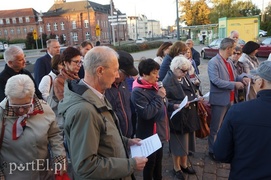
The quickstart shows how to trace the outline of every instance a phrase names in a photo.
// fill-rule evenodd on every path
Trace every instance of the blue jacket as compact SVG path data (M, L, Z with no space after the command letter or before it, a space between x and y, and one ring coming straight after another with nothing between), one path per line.
M113 83L111 88L106 90L105 93L105 95L107 99L110 103L119 120L120 125L122 133L123 136L128 137L130 138L132 134L133 130L132 123L132 113L130 103L130 98L131 94L129 90L125 81L121 83L118 85L114 84Z
M269 164L271 159L271 120L270 116L271 98L271 90L263 90L257 93L257 99L235 104L229 110L225 117L221 128L218 133L217 138L214 144L214 154L216 159L222 162L226 162L231 164L231 167L229 179L234 180L243 180L241 179L252 180L260 179L262 180L271 179L271 172Z
M195 61L196 67L196 69L194 66L195 69L198 73L199 75L199 71L198 67L200 64L200 55L198 51L197 51L193 48L191 48L192 55L192 59Z
M173 58L167 54L164 58L162 63L160 67L159 74L159 81L162 81L166 75L168 70L170 69L170 65Z
M37 59L35 63L34 70L34 76L36 84L39 85L39 84L41 80L45 75L49 74L52 68L51 65L51 57L47 52L47 54Z

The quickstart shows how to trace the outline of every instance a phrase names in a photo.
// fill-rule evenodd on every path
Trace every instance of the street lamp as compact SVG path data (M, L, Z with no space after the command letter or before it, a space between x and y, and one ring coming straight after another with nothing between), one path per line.
M115 45L115 29L114 27L115 25L126 24L127 22L126 14L122 14L120 15L116 12L114 12L112 13L117 15L108 16L109 20L108 20L110 23L112 27L112 31L113 41L114 47ZM120 47L119 32L119 25L118 27L118 37L119 45Z
M176 0L176 10L177 20L176 18L177 22L176 20L177 28L177 40L180 40L180 36L179 31L180 31L179 26L179 11L178 4L178 0Z
M40 24L42 21L42 17L43 15L41 11L38 16L39 27L39 31L41 40L41 47L43 50L43 41L42 34L43 30Z
M90 14L89 10L90 6L88 0L86 0L87 4L86 8L87 8L88 17L88 21L89 27L88 26L90 33L89 31L89 36L90 42L92 40L91 29L90 18Z

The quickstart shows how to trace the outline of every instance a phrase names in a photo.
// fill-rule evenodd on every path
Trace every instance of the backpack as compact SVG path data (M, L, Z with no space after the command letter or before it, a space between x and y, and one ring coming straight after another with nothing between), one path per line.
M53 79L51 75L47 75L49 76L51 81L49 82L51 82L50 85L50 90L49 95L47 99L47 104L51 107L54 112L57 110L57 106L59 102L59 101L55 95L54 92Z

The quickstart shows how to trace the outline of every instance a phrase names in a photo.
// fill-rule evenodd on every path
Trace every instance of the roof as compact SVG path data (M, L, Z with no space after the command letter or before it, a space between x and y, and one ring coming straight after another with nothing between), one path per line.
M19 17L33 16L38 13L36 12L38 11L36 11L32 8L24 8L26 9L22 9L6 10L0 10L0 18L4 18Z
M96 12L109 13L110 11L110 5L103 5L89 1L78 1L73 1L75 2L70 2L56 3L47 11L46 15L56 15L63 14L69 12L83 12L87 10L87 6L92 10ZM88 2L88 5L87 4L87 2Z

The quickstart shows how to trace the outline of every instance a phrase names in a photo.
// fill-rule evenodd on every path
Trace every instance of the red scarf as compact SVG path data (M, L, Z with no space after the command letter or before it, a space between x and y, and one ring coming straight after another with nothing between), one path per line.
M232 68L230 63L226 60L220 55L223 60L223 61L225 64L229 74L229 77L230 81L234 81L234 76ZM233 89L230 93L230 102L233 102L234 100L234 91Z

